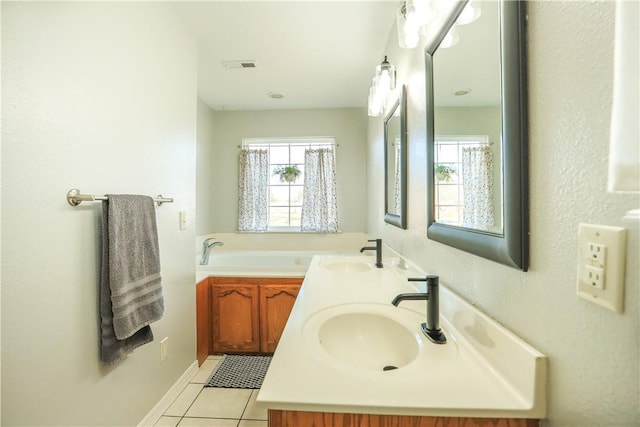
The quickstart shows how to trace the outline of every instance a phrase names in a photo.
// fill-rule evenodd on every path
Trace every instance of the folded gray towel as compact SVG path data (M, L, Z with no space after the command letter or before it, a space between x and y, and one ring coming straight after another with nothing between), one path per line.
M103 242L100 299L101 327L101 357L104 362L111 363L117 362L137 347L153 340L149 324L161 318L164 310L160 274L159 250L154 206L153 199L147 196L121 195L108 195L108 200L103 202L102 229Z

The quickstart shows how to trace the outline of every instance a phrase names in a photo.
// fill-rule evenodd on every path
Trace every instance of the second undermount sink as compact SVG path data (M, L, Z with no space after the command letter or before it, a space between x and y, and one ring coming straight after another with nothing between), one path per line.
M327 270L332 272L343 273L360 273L368 271L373 268L371 264L367 262L358 260L329 260L321 263L320 265Z
M359 370L376 371L380 372L398 369L409 364L415 360L418 355L419 347L418 340L410 329L405 325L393 319L386 313L390 307L379 305L368 305L350 304L324 310L314 315L307 321L303 332L310 341L312 351L318 351L334 361L346 367Z

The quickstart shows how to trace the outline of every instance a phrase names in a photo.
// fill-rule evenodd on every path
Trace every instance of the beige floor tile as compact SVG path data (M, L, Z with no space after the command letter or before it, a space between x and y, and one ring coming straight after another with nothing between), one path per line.
M185 416L193 417L225 418L240 419L251 395L251 390L247 389L208 388L207 388L203 388L201 393L188 410Z
M266 405L257 402L256 400L259 390L252 390L251 396L249 400L248 404L242 416L242 419L255 420L268 420L268 409Z
M219 360L213 359L206 359L200 367L198 371L190 381L190 383L197 383L204 384L207 380L211 374L218 363Z
M183 416L187 410L191 405L194 401L202 389L202 384L188 384L185 388L181 393L171 405L164 414L166 416Z
M239 425L237 426L240 427L268 427L268 421L252 420L241 420Z
M180 417L173 417L163 416L153 425L156 427L176 427L181 419Z
M239 421L239 420L228 419L206 418L190 418L184 417L177 427L236 427Z

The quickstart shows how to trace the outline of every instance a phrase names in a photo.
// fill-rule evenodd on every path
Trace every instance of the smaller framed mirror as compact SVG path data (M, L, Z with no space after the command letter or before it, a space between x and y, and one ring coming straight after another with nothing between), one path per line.
M385 117L384 124L385 179L385 212L384 221L388 223L403 229L407 228L407 158L407 130L406 107L406 87L402 86L398 99Z

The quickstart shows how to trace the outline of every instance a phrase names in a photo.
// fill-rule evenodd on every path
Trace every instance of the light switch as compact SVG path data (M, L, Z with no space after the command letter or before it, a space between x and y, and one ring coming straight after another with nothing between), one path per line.
M587 300L619 313L623 312L624 283L626 250L626 229L618 227L594 225L590 224L579 224L578 251L578 272L577 295Z
M187 222L186 215L186 211L180 211L179 214L179 230L183 231L187 229Z

